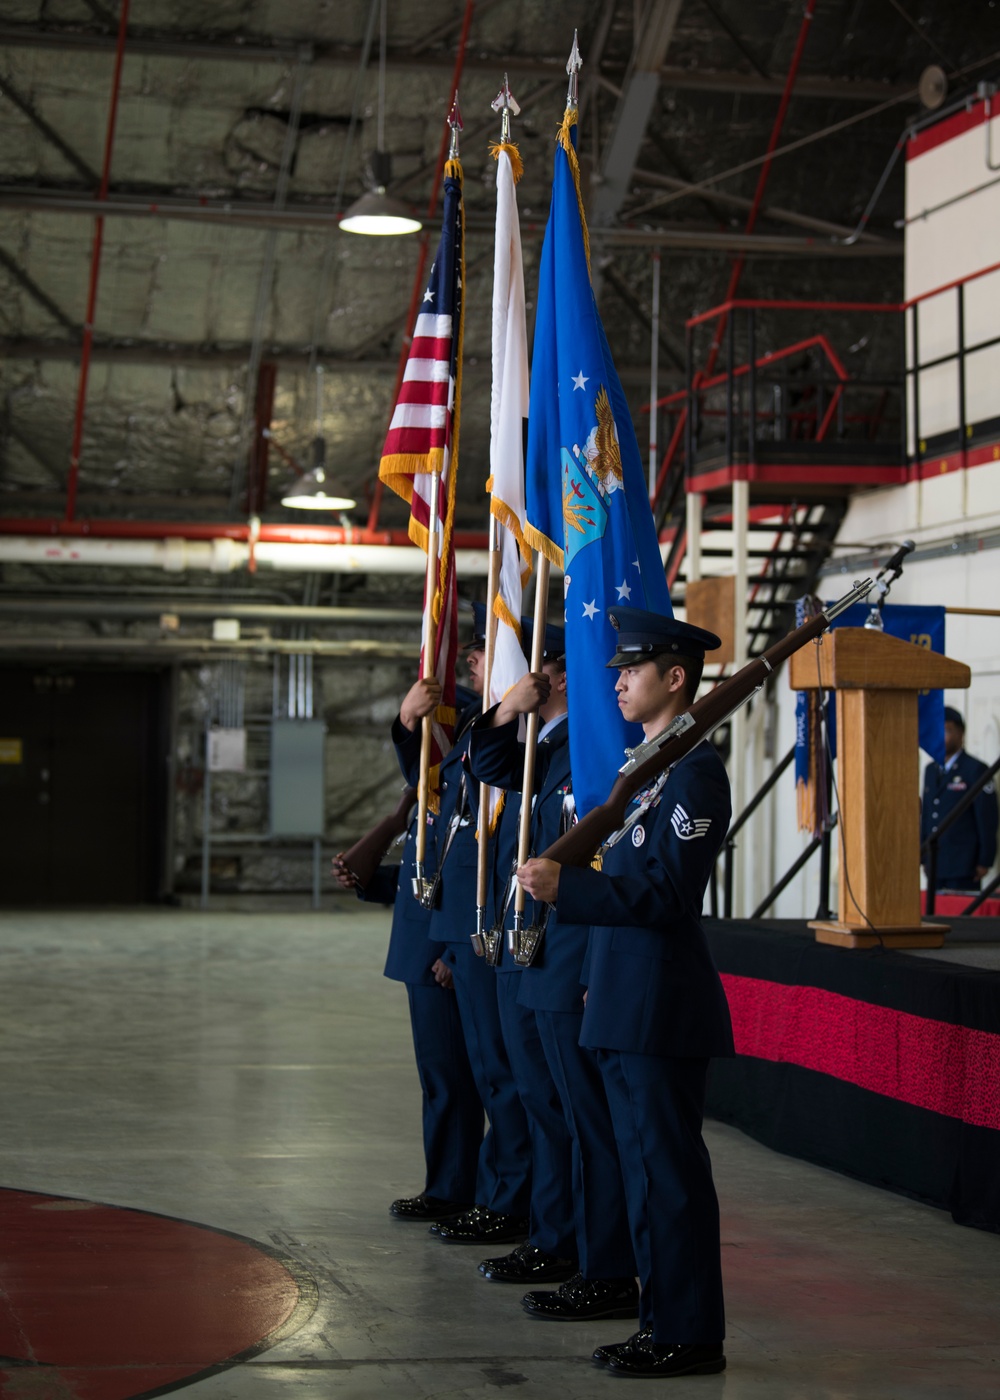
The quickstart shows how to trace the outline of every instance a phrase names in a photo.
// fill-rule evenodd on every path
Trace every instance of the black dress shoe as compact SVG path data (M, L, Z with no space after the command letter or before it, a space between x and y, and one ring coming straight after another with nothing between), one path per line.
M493 1211L484 1207L476 1206L451 1221L439 1222L431 1227L431 1232L444 1242L463 1244L492 1244L518 1241L524 1239L529 1231L529 1219Z
M649 1343L652 1338L652 1326L647 1326L622 1343L598 1346L592 1354L592 1361L595 1366L607 1366L612 1358Z
M402 1198L394 1201L389 1208L391 1216L401 1220L432 1221L452 1218L469 1209L468 1203L450 1201L422 1193L414 1198Z
M606 1318L634 1317L638 1315L639 1299L638 1286L633 1278L587 1280L578 1272L555 1292L529 1292L521 1300L523 1308L530 1316L545 1320L573 1321Z
M727 1366L722 1344L658 1344L651 1341L610 1358L607 1364L610 1374L641 1378L671 1378L692 1375L721 1373Z
M517 1246L510 1254L499 1258L483 1260L477 1268L488 1280L523 1284L538 1281L568 1279L578 1270L575 1261L554 1256L529 1243Z

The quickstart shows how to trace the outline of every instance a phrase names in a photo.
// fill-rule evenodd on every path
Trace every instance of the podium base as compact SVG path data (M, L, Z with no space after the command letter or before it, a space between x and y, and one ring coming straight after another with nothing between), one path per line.
M879 927L877 937L865 924L857 925L834 921L809 921L808 927L813 928L816 942L846 948L871 948L880 945L892 949L921 948L937 948L943 946L949 927L941 924L922 923L905 926Z

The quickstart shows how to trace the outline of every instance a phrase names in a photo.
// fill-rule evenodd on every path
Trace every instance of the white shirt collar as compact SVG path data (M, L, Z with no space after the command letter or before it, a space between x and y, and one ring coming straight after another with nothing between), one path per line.
M539 743L545 738L561 723L567 719L567 713L563 712L547 722L541 727L538 737Z

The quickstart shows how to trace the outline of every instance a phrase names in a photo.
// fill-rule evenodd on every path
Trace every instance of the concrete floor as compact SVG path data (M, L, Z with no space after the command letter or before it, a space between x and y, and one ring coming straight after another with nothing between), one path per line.
M337 913L197 913L160 910L0 915L0 1092L4 1130L0 1154L0 1185L87 1198L182 1217L275 1246L316 1280L319 1306L294 1334L240 1366L195 1383L191 1400L260 1400L280 1396L460 1400L506 1390L541 1400L584 1400L616 1393L621 1382L588 1365L592 1346L628 1335L630 1323L560 1325L531 1322L518 1307L519 1290L486 1282L474 1271L480 1252L436 1243L421 1227L395 1224L385 1211L392 1198L421 1188L418 1097L402 989L380 977L387 922L385 914L340 906ZM996 1397L1000 1389L1000 1238L956 1226L942 1213L770 1152L714 1123L708 1131L722 1206L729 1331L726 1374L669 1383L671 1395L745 1400L940 1400L944 1397Z

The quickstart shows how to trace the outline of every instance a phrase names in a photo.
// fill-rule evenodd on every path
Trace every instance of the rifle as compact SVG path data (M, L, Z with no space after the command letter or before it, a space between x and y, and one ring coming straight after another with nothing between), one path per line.
M791 654L821 634L840 613L866 597L873 585L871 578L855 584L851 591L824 611L811 618L682 712L659 734L630 750L606 801L590 812L541 854L541 858L572 866L587 866L603 843L624 825L627 807L633 797L674 765L762 688L768 676Z
M395 808L366 834L338 857L354 877L358 886L363 889L370 881L392 843L407 830L410 813L417 796L417 790L411 786L406 786Z

